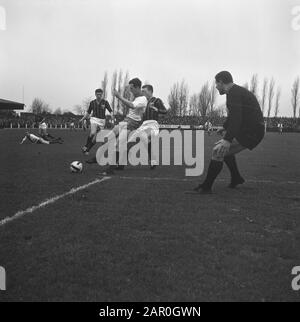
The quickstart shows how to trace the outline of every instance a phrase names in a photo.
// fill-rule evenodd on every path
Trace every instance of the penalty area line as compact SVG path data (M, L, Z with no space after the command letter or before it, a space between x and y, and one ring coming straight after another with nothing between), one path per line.
M70 195L74 194L91 186L105 181L109 179L111 179L111 177L104 177L100 179L95 179L95 180L83 185L76 188L72 188L72 189L64 193L45 200L40 203L37 205L28 208L24 210L21 210L14 214L13 216L4 218L5 219L0 220L0 226L4 226L6 224L22 217L28 214L30 214L34 212L34 211L47 206L54 203L59 200Z

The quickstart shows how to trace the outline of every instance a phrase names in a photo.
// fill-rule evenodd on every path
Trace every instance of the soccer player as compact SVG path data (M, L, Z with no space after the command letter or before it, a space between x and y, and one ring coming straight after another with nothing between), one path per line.
M209 119L208 119L205 124L204 126L209 136L210 136L213 130L212 124Z
M48 138L54 138L49 134L48 133L47 128L48 130L48 126L46 122L46 118L42 118L42 119L39 123L39 134L43 137L46 141L48 136Z
M73 119L70 124L70 131L75 131L75 123Z
M143 94L141 89L142 83L139 78L134 78L129 81L129 87L132 94L133 94L134 100L130 101L120 95L119 91L113 90L113 95L122 102L125 106L129 108L129 111L123 122L121 122L112 129L112 133L118 138L116 153L116 162L121 164L116 166L114 165L110 165L107 170L102 173L102 175L110 175L114 174L114 170L123 170L125 165L120 165L123 163L125 163L127 156L119 153L118 146L121 146L127 144L127 139L130 133L138 128L141 124L143 114L147 106L147 98ZM126 132L125 127L128 127Z
M56 138L52 136L52 135L48 133L47 128L48 130L48 126L46 122L46 118L42 118L42 119L39 123L39 133L42 138L47 141L57 140L56 139ZM57 138L61 140L63 139L59 138Z
M63 142L64 141L60 138L54 139L50 141L46 140L41 137L35 136L37 135L31 134L28 130L25 135L25 136L20 143L21 144L22 144L27 140L32 143L37 144L57 144L55 143L62 144Z
M96 136L98 131L104 129L106 120L105 117L106 109L112 114L112 110L108 101L103 98L103 90L99 88L95 90L96 99L90 102L88 110L84 116L79 122L84 122L88 118L90 118L90 133L87 139L86 145L82 147L82 152L87 155L96 142Z
M261 142L264 136L264 121L260 106L257 99L254 94L244 88L234 84L232 76L228 71L223 71L215 75L216 87L221 95L226 95L226 102L228 113L227 119L223 125L223 129L218 130L219 133L225 133L222 140L216 142L212 152L212 157L208 169L205 181L193 190L186 193L201 194L208 194L212 193L212 187L215 180L221 171L223 166L223 161L228 167L231 174L231 178L230 189L246 182L239 172L235 156L238 153L246 149L252 150Z
M282 135L283 131L283 125L280 121L277 126L279 131L278 133Z
M150 167L152 170L157 166L158 162L156 156L151 154L151 135L158 136L159 134L159 128L158 119L160 114L166 114L167 112L166 108L163 103L161 99L153 96L153 86L149 84L142 87L142 93L144 94L148 101L146 109L143 115L143 122L141 126L135 131L128 141L128 152L133 143L134 146L137 135L141 137L144 136L144 140L148 143L148 154L150 165Z

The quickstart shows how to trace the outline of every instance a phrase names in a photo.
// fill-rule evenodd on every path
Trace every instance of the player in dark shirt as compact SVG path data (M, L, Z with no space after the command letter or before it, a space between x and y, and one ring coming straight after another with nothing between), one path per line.
M146 133L148 135L148 139L152 138L151 137L151 133L157 135L159 134L159 126L158 122L159 118L159 115L163 115L167 113L166 107L160 98L153 97L153 85L145 85L141 88L144 95L145 95L148 101L147 107L144 113L143 118L143 123L141 127ZM151 146L151 141L149 140L148 147L148 155L150 163L150 168L153 170L157 165L156 155L152 155Z
M223 125L223 129L218 131L220 134L225 133L222 139L215 144L212 153L212 158L210 163L205 181L189 193L200 193L204 194L211 193L211 189L214 182L218 175L221 171L223 166L224 161L229 168L231 175L231 179L230 188L235 188L236 186L245 182L238 169L235 156L238 153L246 149L254 149L262 140L264 136L264 121L260 106L254 94L244 88L233 83L232 75L228 71L224 71L217 74L215 78L216 82L216 87L221 95L226 95L226 102L228 113L227 119Z
M89 154L90 149L95 145L97 132L105 128L105 115L107 109L112 114L112 110L108 101L102 98L103 94L103 89L96 89L95 92L96 99L90 102L89 108L85 115L80 121L81 122L89 118L90 120L90 133L87 139L86 145L82 147L82 153Z
M153 120L158 121L159 115L162 114L166 114L167 112L166 108L164 104L160 98L157 98L153 96L153 86L151 85L145 85L141 88L143 93L146 97L148 101L148 103L145 111L143 117L143 122L149 120Z

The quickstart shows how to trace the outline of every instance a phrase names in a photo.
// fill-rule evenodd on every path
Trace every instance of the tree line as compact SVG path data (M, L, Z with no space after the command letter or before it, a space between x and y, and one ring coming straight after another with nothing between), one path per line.
M168 101L171 113L178 116L192 115L206 117L223 116L225 107L225 106L216 106L216 88L214 83L210 84L207 82L201 86L200 91L189 96L189 88L184 79L180 82L174 83L170 90ZM263 114L268 118L273 117L278 117L281 97L281 90L280 86L275 87L275 80L273 77L270 79L264 78L262 88L259 88L258 74L254 74L251 78L249 83L245 83L243 86L252 92L257 98L260 104ZM297 110L300 118L300 80L299 76L293 81L291 92L291 104L293 116L295 119L297 116Z
M184 79L172 85L168 96L169 114L175 116L190 116L213 117L224 116L226 110L225 106L217 106L216 101L217 91L214 83L207 82L203 84L198 92L190 94L189 86ZM275 80L272 76L270 79L264 77L261 88L259 84L258 74L253 74L249 82L246 82L243 86L252 92L257 98L261 106L263 114L268 118L272 116L277 117L280 111L281 87L275 85ZM119 71L115 70L111 77L111 90L116 89L127 99L132 99L128 84L130 78L128 71L124 74L121 68ZM293 117L300 117L300 78L298 75L293 82L291 90L291 105ZM34 114L50 113L51 110L48 104L39 98L34 98L30 110ZM110 99L110 103L114 114L126 115L128 111L125 105L124 105L112 95ZM82 100L81 104L77 104L73 108L76 114L83 115L88 108L89 104L93 97L91 96ZM109 82L108 73L105 71L104 76L99 85L103 90L103 97L108 100ZM63 113L62 108L58 108L51 113L59 115Z

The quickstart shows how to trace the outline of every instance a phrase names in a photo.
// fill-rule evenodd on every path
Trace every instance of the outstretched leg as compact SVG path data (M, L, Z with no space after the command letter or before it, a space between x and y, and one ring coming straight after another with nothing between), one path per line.
M90 133L89 134L87 138L87 140L85 146L82 147L82 152L86 154L88 154L91 148L95 145L96 141L96 136L99 129L99 125L96 123L91 123Z

